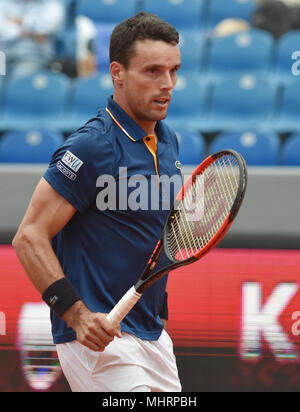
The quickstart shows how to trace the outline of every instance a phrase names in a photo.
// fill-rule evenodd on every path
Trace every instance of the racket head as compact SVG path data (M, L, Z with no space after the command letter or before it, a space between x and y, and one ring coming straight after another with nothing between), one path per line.
M164 250L168 258L176 267L191 263L201 257L220 242L231 225L239 210L243 201L247 185L247 168L244 158L236 151L227 149L213 154L204 160L195 170L183 186L176 198L173 208L170 213L163 232L163 238Z
M188 179L179 192L166 222L159 245L155 250L142 277L136 283L135 288L138 293L142 293L159 279L174 269L197 261L220 242L232 224L242 204L247 186L247 170L245 161L241 155L235 151L227 149L216 153L208 157L199 165ZM156 260L156 255L160 254L163 250L170 261L169 265L153 273L150 267L152 259ZM191 205L184 203L184 199L189 199L189 195L195 205L192 215L193 219L189 220L184 217L184 208Z

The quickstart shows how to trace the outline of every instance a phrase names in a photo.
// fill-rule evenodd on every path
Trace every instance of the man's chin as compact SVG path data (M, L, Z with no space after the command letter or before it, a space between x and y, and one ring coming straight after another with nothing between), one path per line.
M166 119L168 112L166 111L162 111L164 112L160 112L156 114L154 115L156 116L154 116L156 121L162 120Z

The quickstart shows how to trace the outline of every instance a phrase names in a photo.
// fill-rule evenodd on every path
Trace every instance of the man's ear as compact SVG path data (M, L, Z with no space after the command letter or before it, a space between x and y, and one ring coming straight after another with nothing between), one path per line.
M125 69L123 65L115 61L110 64L110 71L112 79L114 84L118 84L120 86L123 84Z

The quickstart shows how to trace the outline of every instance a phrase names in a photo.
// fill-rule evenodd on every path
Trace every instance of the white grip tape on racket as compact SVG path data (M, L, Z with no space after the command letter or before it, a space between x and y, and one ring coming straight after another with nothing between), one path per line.
M127 292L120 300L107 316L107 319L112 323L117 323L121 322L124 318L137 302L140 298L143 295L137 292L136 291L134 286L127 291Z

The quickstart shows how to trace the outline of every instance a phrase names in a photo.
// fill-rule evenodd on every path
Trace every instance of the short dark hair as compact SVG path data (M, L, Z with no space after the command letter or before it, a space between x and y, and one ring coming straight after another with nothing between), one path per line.
M110 41L110 62L116 61L122 64L127 69L129 65L129 61L135 52L135 42L138 40L144 40L148 39L152 40L163 41L175 45L179 43L179 35L176 29L171 25L154 14L144 12L140 12L134 16L118 24L113 30Z

